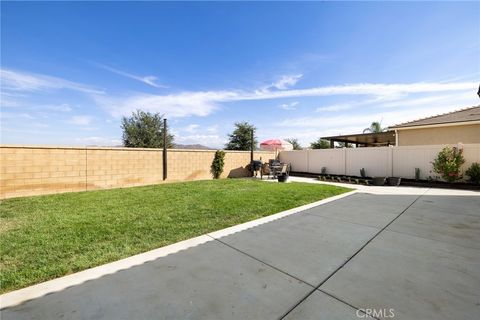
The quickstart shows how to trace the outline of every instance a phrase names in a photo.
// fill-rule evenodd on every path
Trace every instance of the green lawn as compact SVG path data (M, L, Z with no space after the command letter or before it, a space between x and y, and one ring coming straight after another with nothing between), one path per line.
M123 258L193 237L248 221L349 191L345 188L315 184L293 183L286 184L261 182L247 179L226 179L211 181L199 181L120 189L61 194L4 200L0 206L0 235L1 243L0 254L1 292L6 292Z

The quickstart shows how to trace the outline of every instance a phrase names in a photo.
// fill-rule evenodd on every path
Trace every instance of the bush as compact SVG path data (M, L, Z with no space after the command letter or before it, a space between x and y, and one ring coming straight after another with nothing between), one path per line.
M473 163L466 172L466 175L469 176L471 182L478 184L480 184L480 164L478 163Z
M434 162L432 162L435 173L440 174L443 179L449 182L453 182L461 178L460 169L465 160L463 156L463 149L455 147L445 146L438 154Z
M211 172L213 176L214 179L219 179L222 173L223 173L224 165L225 152L220 150L217 150L211 165Z

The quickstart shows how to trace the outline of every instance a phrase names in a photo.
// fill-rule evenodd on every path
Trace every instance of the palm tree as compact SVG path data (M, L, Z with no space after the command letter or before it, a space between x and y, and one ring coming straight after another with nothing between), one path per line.
M372 122L370 126L370 127L364 129L363 132L364 133L370 132L371 133L380 133L387 130L386 128L382 128L381 126L381 122Z

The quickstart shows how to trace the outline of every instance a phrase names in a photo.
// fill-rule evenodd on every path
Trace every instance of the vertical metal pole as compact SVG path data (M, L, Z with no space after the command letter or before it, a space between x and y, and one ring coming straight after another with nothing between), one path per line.
M251 171L252 177L254 174L253 162L254 158L254 131L252 128L251 133L251 140L250 157L252 170Z
M163 139L163 180L166 180L167 178L167 133L168 135L167 128L167 119L164 119L164 125L163 132L164 130Z

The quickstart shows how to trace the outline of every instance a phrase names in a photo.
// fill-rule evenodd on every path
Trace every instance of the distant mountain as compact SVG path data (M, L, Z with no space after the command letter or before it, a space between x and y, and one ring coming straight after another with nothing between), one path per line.
M216 149L212 148L199 144L175 144L174 147L174 149L189 149L206 150L214 150Z

